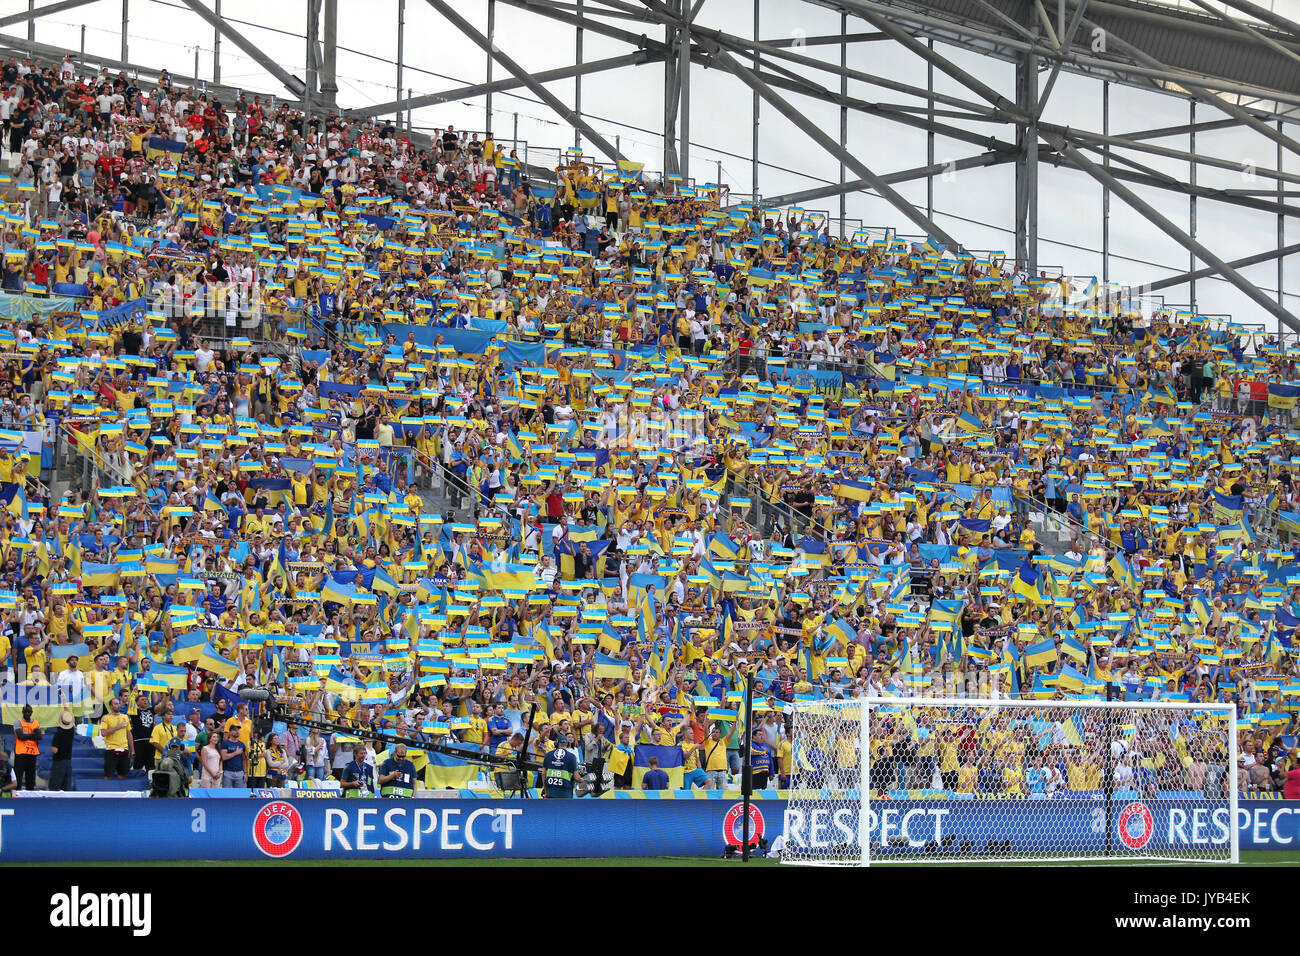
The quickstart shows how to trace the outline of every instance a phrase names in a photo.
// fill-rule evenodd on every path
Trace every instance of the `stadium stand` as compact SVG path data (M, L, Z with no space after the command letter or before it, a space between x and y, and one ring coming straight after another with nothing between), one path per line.
M392 128L171 88L140 90L130 78L13 61L3 66L3 396L0 662L41 726L36 776L48 780L60 717L72 716L71 788L136 790L173 736L183 741L198 786L280 786L345 774L356 736L300 734L290 722L256 729L238 690L274 684L307 714L345 726L510 755L537 703L528 744L537 760L566 741L603 791L657 786L725 789L737 784L743 678L756 673L758 748L774 784L790 777L789 705L805 699L892 695L1236 701L1243 791L1273 791L1295 760L1297 495L1294 362L1272 337L1189 314L1141 309L1060 276L1020 274L1001 253L955 254L934 240L882 234L835 238L796 211L727 205L725 190L577 159L540 184L494 139L447 130L420 147ZM1134 749L1135 775L1171 792L1200 789L1194 758L1176 739ZM493 786L491 774L468 761L412 750L424 787ZM69 489L44 484L35 433L83 479ZM983 736L1003 729L975 720L959 734L964 751L999 753ZM21 727L21 701L8 695L2 722ZM1025 772L1041 744L1017 751Z

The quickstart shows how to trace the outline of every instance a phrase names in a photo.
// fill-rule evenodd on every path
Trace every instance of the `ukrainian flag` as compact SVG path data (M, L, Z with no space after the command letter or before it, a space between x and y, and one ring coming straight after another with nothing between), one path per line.
M1213 512L1215 520L1222 524L1234 524L1243 517L1244 507L1244 499L1242 495L1224 495L1214 491L1213 496Z
M834 494L840 498L863 501L869 500L873 490L873 486L867 483L849 480L842 480L834 487Z
M1043 641L1026 648L1023 659L1030 667L1037 667L1050 665L1056 662L1058 656L1055 644L1051 638Z
M513 429L507 431L506 443L513 460L520 461L524 459L525 455L525 451L516 434Z
M157 678L165 682L166 687L171 690L186 690L188 686L188 669L182 666L158 662L153 662L150 667L150 673Z
M1268 387L1268 407L1287 410L1294 409L1300 396L1300 384L1270 383Z
M630 679L631 675L630 665L625 661L619 660L601 652L596 652L593 667L593 678L598 679L610 678L617 679Z
M1035 604L1045 603L1045 599L1039 591L1037 584L1039 577L1039 571L1033 567L1027 556L1022 562L1018 570L1012 589L1015 594L1025 598Z
M535 591L542 587L532 567L505 563L490 562L482 565L482 587L491 590L512 590Z
M469 783L477 778L479 770L477 765L446 754L435 752L425 752L427 763L424 769L424 782L427 789L461 789L467 787Z
M659 769L667 773L669 780L669 789L682 789L684 785L684 761L681 748L676 746L663 746L638 744L635 748L633 765L632 788L641 791L645 773L650 769L649 762L651 757L657 758Z
M1058 686L1070 692L1081 693L1086 689L1087 678L1080 672L1068 664L1063 666L1057 677ZM1070 734L1067 730L1067 739Z
M1130 589L1135 589L1139 586L1137 580L1123 555L1117 553L1109 563L1109 567L1120 585Z
M1219 540L1230 540L1239 539L1247 541L1253 541L1254 537L1250 527L1243 517L1242 519L1233 524L1218 528L1218 534Z
M80 644L55 646L50 649L50 655L51 671L55 673L68 669L68 658L74 655L79 658L78 669L82 671L89 671L93 669L94 663L91 653L91 649L85 642Z
M239 672L239 667L232 661L223 658L210 642L205 641L204 645L197 659L197 663L200 668L211 671L221 677L232 680Z
M365 686L341 668L336 665L330 668L325 680L325 689L330 692L338 694L350 701L358 701Z
M1082 644L1072 638L1067 637L1062 642L1061 650L1064 654L1081 663L1087 662L1087 653Z
M727 535L715 534L708 541L710 553L718 555L723 558L735 560L741 547Z
M91 562L82 562L81 583L83 587L115 587L119 584L120 568L114 564L103 564Z
M172 662L178 664L190 663L198 660L208 642L206 632L201 630L179 635L174 644L170 656Z

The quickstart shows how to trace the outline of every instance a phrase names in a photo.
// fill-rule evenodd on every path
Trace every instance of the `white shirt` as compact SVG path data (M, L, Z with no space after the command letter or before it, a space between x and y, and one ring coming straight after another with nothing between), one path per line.
M58 688L68 690L69 700L74 700L80 697L85 691L85 675L77 668L68 668L60 673L56 682Z

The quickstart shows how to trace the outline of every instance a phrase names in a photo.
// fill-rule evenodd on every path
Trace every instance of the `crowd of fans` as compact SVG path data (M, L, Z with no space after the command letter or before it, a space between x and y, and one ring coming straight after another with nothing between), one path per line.
M124 75L83 76L70 58L57 66L9 62L0 75L5 214L0 242L7 350L0 390L10 429L57 433L94 479L46 501L22 443L0 437L0 485L9 504L0 534L6 609L0 663L18 683L64 687L72 713L104 747L106 778L149 767L175 737L188 742L197 783L236 785L359 776L350 734L304 735L291 724L258 734L238 690L272 685L315 720L498 755L572 748L584 767L607 767L617 788L666 778L636 773L639 746L680 750L683 786L732 787L739 769L739 699L749 673L756 677L755 773L786 783L800 756L790 739L791 709L802 700L861 696L1100 697L1236 702L1244 788L1269 789L1288 766L1298 682L1291 641L1300 611L1283 520L1293 503L1294 395L1255 384L1290 381L1295 363L1272 337L1103 295L1081 300L1066 278L1018 272L1004 257L867 234L838 239L805 213L729 205L723 188L647 178L637 165L571 161L544 184L492 138L445 129L418 143L384 122L310 116L251 97L229 104L163 80L148 91ZM1195 754L1171 742L1141 777L1158 783L1168 748L1186 790ZM953 760L1002 760L967 733Z

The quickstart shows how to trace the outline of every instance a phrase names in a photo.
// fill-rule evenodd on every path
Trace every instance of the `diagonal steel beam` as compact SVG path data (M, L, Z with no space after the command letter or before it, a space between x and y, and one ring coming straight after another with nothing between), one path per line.
M1223 277L1250 299L1293 331L1300 332L1300 320L1262 292L1232 266L1179 227L1108 172L1088 158L1059 135L1046 132L1043 137L1070 165L1090 176L1186 249L1214 268L1215 272Z
M1193 280L1218 276L1215 268L1207 267L1182 273L1139 286L1132 287L1145 292L1157 292L1180 285ZM1277 249L1272 249L1228 262L1233 268L1243 268L1295 254L1300 253L1300 242Z
M867 5L851 0L834 0L833 6L847 11L861 18L946 74L966 88L1011 117L1023 122L1029 119L1014 103L916 38ZM1020 44L1028 49L1033 44Z
M608 158L615 161L625 160L625 156L582 118L567 106L503 51L443 0L425 0L461 33L476 44L528 88L535 95L572 126L579 130Z
M1258 5L1250 0L1224 0L1225 4L1235 8L1283 32L1288 33L1294 38L1300 41L1300 25L1295 22Z
M1177 82L1198 100L1206 103L1235 118L1252 129L1300 156L1300 143L1271 126L1257 119L1245 109L1230 102L1207 87L1198 83L1181 80ZM1105 30L1106 41L1150 69L1169 69L1166 65L1116 34L1113 30ZM1102 29L1094 22L1084 17L1082 23L1093 30ZM1087 4L1087 0L1066 0L1066 2L1081 5Z
M1057 35L1056 30L1045 10L1043 5L1042 0L1033 0L1036 14L1053 46L1059 50L1063 46Z
M698 48L702 41L709 41L738 55L748 56L752 53L761 53L808 68L843 76L897 92L975 112L985 111L988 118L1010 121L1010 117L1000 116L997 111L976 102L904 83L883 75L847 67L786 49L796 43L811 46L817 39L838 44L840 37L757 41L693 24L690 29ZM667 55L667 45L662 41L640 36L587 17L579 17L549 0L501 0L512 6L649 50ZM665 9L663 13L653 7L649 12L656 23L680 23L675 12ZM845 40L866 39L889 39L883 33L846 35ZM636 9L644 21L648 10L620 4L630 10ZM610 15L610 11L588 9L588 13ZM706 54L693 49L692 58L705 58Z
M231 41L277 80L296 97L302 98L307 90L303 81L292 75L277 62L239 32L224 18L217 15L199 0L181 0L192 10L223 36Z
M1227 24L1275 52L1289 59L1295 63L1300 64L1300 56L1273 39L1259 32L1249 25L1230 16L1225 12L1202 0L1192 0L1197 6L1218 17Z
M1000 140L993 136L953 125L932 122L925 116L915 114L906 108L863 100L850 96L845 96L807 81L798 82L789 78L760 71L759 76L771 86L849 108L869 115L878 116L903 125L934 132L945 137L974 145L1006 152L1015 152L1016 145L1009 141Z
M1068 52L1071 48L1081 19L1087 5L1087 0L1081 0L1080 5L1076 8L1071 20L1057 46L1060 51L1053 64L1051 72L1039 95L1035 113L1036 118L1041 117L1059 74L1062 65Z
M960 251L965 250L955 239L909 202L878 175L806 116L778 94L753 71L739 63L727 52L720 51L713 59L716 64L728 70L818 144L869 184L873 190L929 235Z
M978 155L964 158L951 162L943 162L882 175L880 179L891 185L907 182L946 172L998 165L1013 161L1014 157L1001 152L991 151ZM763 207L777 207L795 205L852 192L873 190L869 180L859 179L840 183L835 183L771 197L763 197L760 202ZM733 211L739 207L732 205L726 211Z
M1129 57L1117 57L1111 52L1098 54L1074 52L1067 63L1073 68L1094 67L1113 72L1119 81L1132 85L1147 86L1139 80L1149 78L1186 86L1207 84L1218 90L1258 97L1265 100L1300 105L1300 96L1288 90L1266 90L1256 85L1165 66L1154 68L1133 63ZM996 45L1001 49L1021 53L1035 50L1050 59L1057 51L1046 43L1032 44L1020 39L975 28L952 19L942 19L919 12L915 9L896 9L872 0L805 0L835 10L848 10L858 16L858 10L872 10L879 16L915 25L921 33L947 43L975 40ZM961 39L954 39L953 32L957 32ZM1163 14L1150 14L1158 19ZM1106 31L1108 37L1115 35L1110 31Z
M526 83L515 77L508 77L488 82L475 84L431 94L426 94L408 99L373 105L347 111L349 116L363 118L391 113L396 109L415 109L524 87ZM652 62L660 58L649 50L632 53L536 73L532 75L536 81L544 83L631 66Z
M1235 119L1229 118L1219 120L1207 121L1128 132L1123 134L1124 138L1137 141L1142 140L1156 139L1196 132L1211 131L1235 127L1240 123Z
M58 2L13 14L0 17L0 28L28 21L93 3L97 0L62 0Z

